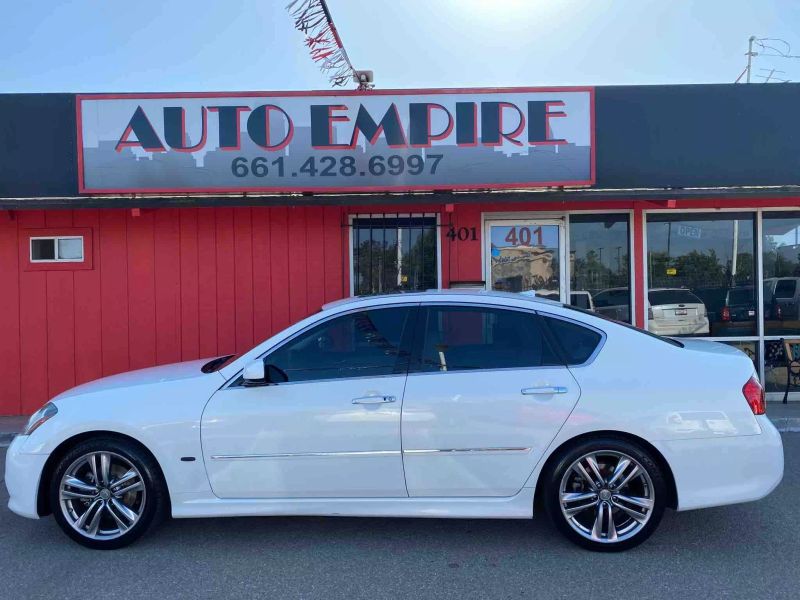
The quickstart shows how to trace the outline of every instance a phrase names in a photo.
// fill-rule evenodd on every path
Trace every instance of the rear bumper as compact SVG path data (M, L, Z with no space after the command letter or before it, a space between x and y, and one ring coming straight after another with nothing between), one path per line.
M779 433L767 416L758 416L758 423L763 433L759 435L721 437L714 439L685 440L661 442L659 447L672 469L678 494L678 510L689 510L759 500L773 491L782 480L784 467L783 444Z
M709 334L709 323L707 317L700 321L685 323L668 323L663 321L653 320L648 320L648 331L655 334L664 336L702 334Z
M27 436L16 436L6 452L5 482L9 495L8 507L13 512L19 515L30 518L39 518L37 507L39 481L48 456L47 454L34 454L22 452Z

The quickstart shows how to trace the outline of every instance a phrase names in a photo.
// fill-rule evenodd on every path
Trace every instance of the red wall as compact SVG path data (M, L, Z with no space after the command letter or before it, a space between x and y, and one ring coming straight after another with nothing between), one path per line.
M347 234L345 210L338 207L196 208L141 210L139 217L126 209L0 212L0 382L0 414L29 414L54 395L77 384L125 370L246 350L276 331L319 309L321 305L347 294ZM90 228L92 232L93 269L78 270L27 270L27 255L20 252L19 239L29 237L28 229Z
M442 285L447 288L451 281L481 281L481 213L596 209L634 210L634 275L638 326L644 326L643 261L643 208L749 208L760 205L796 207L799 200L772 201L740 200L646 202L510 203L364 207L188 208L142 209L136 217L131 209L101 209L0 211L0 382L0 414L29 414L54 395L77 384L125 370L246 350L275 332L319 309L322 304L349 295L348 214L439 213L441 225ZM62 227L91 230L92 268L45 270L31 269L26 256L28 229L47 229L49 236ZM476 228L477 240L449 240L446 234L450 227Z
M482 280L481 249L481 215L483 211L559 210L562 206L482 204L349 207L263 207L0 211L0 382L0 414L30 414L55 394L81 383L126 370L247 350L273 333L319 309L322 304L349 295L349 214L439 213L441 222L442 282ZM27 258L28 236L46 228L47 235L78 228L91 233L91 264L31 268ZM451 240L445 235L450 227L476 228L477 240Z

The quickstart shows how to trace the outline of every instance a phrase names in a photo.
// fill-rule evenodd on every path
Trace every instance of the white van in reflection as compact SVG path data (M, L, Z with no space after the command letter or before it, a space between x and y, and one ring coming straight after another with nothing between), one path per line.
M700 335L709 333L709 323L706 307L700 298L687 289L681 288L654 288L648 292L648 330L653 333L666 336L683 335Z

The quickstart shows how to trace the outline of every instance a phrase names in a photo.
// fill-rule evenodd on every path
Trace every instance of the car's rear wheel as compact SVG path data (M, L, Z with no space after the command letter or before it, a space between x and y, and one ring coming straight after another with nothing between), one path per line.
M99 549L114 549L128 545L138 538L163 514L165 499L164 488L157 465L150 455L133 443L113 438L98 438L80 443L63 456L54 470L50 486L50 502L54 516L62 530L74 540L88 547Z
M619 551L634 547L646 540L658 525L666 505L667 487L662 469L645 449L627 441L610 438L587 440L566 451L545 474L545 506L556 527L568 538L580 546L597 551Z

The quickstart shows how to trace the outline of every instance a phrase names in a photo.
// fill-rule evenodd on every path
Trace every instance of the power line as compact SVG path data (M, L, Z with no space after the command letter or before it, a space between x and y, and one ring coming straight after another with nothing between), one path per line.
M744 55L748 57L746 66L740 75L736 78L735 83L739 83L743 76L746 76L746 84L751 82L752 65L754 57L771 57L789 59L800 59L800 55L792 55L791 45L785 40L778 38L758 38L755 36L750 36L748 40L748 50ZM782 82L788 82L788 79L777 78L771 77L775 72L784 73L773 69L771 73L766 76L765 83L774 80ZM761 74L756 77L765 77ZM754 47L758 49L754 51Z

